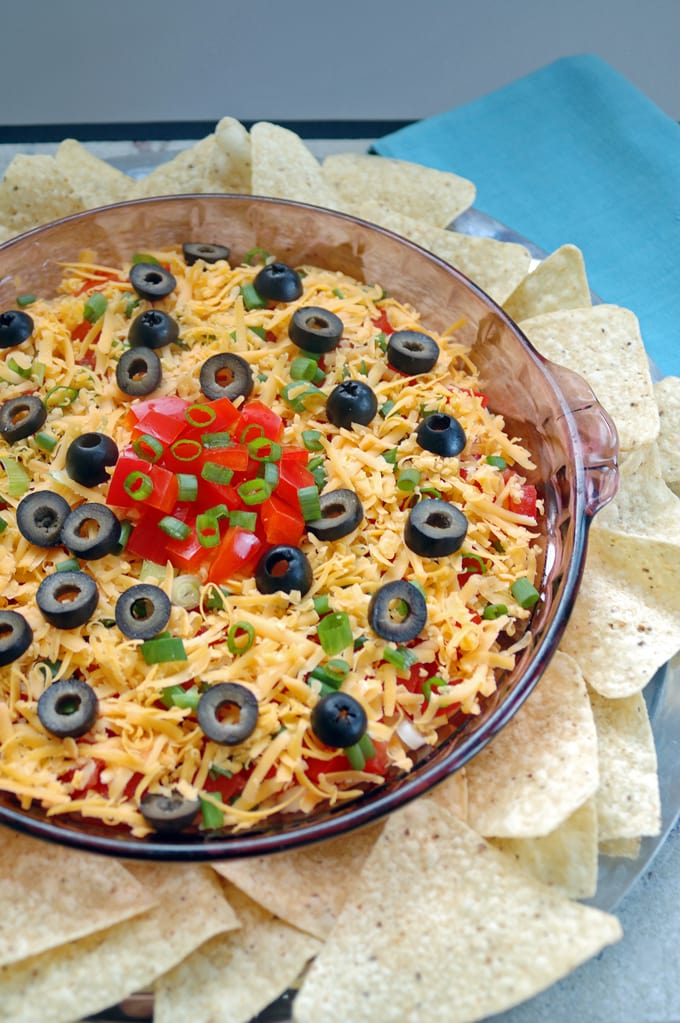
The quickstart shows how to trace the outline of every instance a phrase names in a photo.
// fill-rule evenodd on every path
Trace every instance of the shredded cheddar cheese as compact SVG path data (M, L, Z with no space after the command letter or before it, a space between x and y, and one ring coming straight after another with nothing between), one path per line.
M519 441L506 434L502 417L488 409L456 324L436 339L441 353L433 371L406 377L387 365L384 330L422 329L416 311L384 295L381 287L310 266L301 267L304 290L299 300L248 310L240 286L252 283L258 268L226 263L185 265L179 248L152 253L178 280L174 293L153 305L177 319L181 340L160 350L163 380L153 396L175 395L200 403L199 371L206 359L225 350L238 353L253 369L255 398L284 418L283 444L303 449L303 431L318 431L327 490L352 489L361 501L365 519L351 535L329 543L306 533L300 544L311 562L314 580L308 593L262 595L251 573L209 582L207 562L196 570L199 597L193 607L173 605L167 631L182 641L187 660L147 665L138 641L123 636L114 623L115 601L150 568L124 550L80 565L96 582L100 599L94 617L77 629L57 629L47 623L36 604L37 587L70 553L63 547L42 549L25 540L16 525L17 498L2 484L4 531L0 539L0 608L21 611L34 633L28 651L0 670L0 788L13 793L23 808L39 802L51 816L77 814L144 835L150 830L138 806L147 791L202 796L221 814L226 828L245 829L280 811L309 813L320 804L335 805L382 781L386 772L410 769L417 743L433 746L454 715L475 715L496 686L499 672L510 670L530 613L512 597L513 582L536 579L538 555L536 517L521 505L532 458ZM29 474L31 490L53 490L74 507L85 501L107 502L108 481L90 489L72 480L66 470L66 451L76 436L97 430L111 437L122 452L130 443L129 398L116 387L115 366L126 348L130 321L150 304L135 297L127 267L98 266L92 253L65 267L60 295L38 299L28 310L35 324L31 339L0 357L0 399L36 392L45 400L49 411L43 428L56 442L48 452L32 437L10 444L0 438L0 458L15 458ZM318 305L340 316L344 326L340 347L322 358L324 395L345 378L364 380L374 390L381 410L369 425L338 429L326 419L323 403L297 413L282 398L298 348L289 340L287 327L296 308ZM323 596L350 621L354 645L341 654L350 666L341 688L359 701L367 713L369 735L378 753L359 771L339 751L322 745L309 726L322 685L309 674L329 661L318 639L314 598ZM173 686L206 688L230 680L246 687L258 698L257 727L245 741L230 748L205 738L192 707L165 706L163 692ZM370 630L367 605L377 588L393 580L411 580L426 594L427 623L408 650L416 664L402 670L384 655L396 648ZM404 527L412 502L434 492L464 512L469 528L461 550L438 560L417 555L404 544ZM52 681L74 677L88 681L99 701L97 722L84 737L59 740L47 732L37 714L37 700ZM424 414L437 411L456 417L466 433L466 446L459 456L444 458L419 447L415 431ZM227 634L237 622L253 627L254 642L242 651L229 649ZM84 302L95 291L107 298L106 313L92 325L83 318ZM158 567L155 582L170 596L178 571L169 561ZM418 473L415 491L399 489L399 474L408 468ZM49 405L55 387L72 400ZM505 606L505 614L483 617L488 606ZM400 724L407 722L409 742L400 737Z

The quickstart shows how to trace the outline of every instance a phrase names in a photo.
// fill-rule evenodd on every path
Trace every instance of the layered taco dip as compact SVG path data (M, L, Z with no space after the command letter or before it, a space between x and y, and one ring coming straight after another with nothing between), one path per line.
M419 750L435 745L495 691L500 673L511 670L537 600L539 500L527 477L533 467L530 452L505 432L503 418L488 406L455 321L442 335L422 328L417 311L389 297L389 282L364 283L311 265L291 267L259 248L235 266L226 247L200 241L165 250L139 250L121 267L99 265L93 252L66 266L57 296L23 295L0 316L0 451L2 500L0 550L0 788L15 794L24 809L38 803L50 816L75 814L145 835L156 830L253 828L279 812L306 814L353 799L397 772L408 772Z

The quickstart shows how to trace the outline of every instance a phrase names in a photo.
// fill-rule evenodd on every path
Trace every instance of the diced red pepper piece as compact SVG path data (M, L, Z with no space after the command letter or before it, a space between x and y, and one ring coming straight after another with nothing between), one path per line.
M126 552L140 558L163 565L168 561L167 549L168 537L158 526L158 521L162 516L152 513L143 518L133 528L127 541Z
M310 457L310 452L303 448L291 447L284 447L282 453L280 460L282 464L289 462L295 462L306 467Z
M71 336L72 340L79 341L85 338L92 327L91 323L84 320L71 331Z
M388 335L394 332L394 328L390 322L386 310L382 309L380 312L379 316L371 321L378 331L380 331Z
M134 427L134 435L148 434L158 440L165 446L169 446L181 435L185 425L179 417L161 412L155 409L149 409L143 417L137 421Z
M235 575L247 573L254 565L265 546L262 540L253 533L240 527L229 527L217 548L217 552L210 566L208 576L209 581L218 583L223 582Z
M214 462L225 468L229 468L237 472L243 472L247 470L249 465L249 454L246 446L239 444L235 444L231 446L223 448L208 448L204 450L203 462Z
M460 587L473 575L478 574L484 574L484 567L476 557L462 557L462 571L456 576Z
M107 497L107 504L127 508L137 508L142 514L151 508L166 514L170 512L176 503L178 494L178 482L175 474L158 465L154 465L134 455L123 452L119 457L110 482ZM137 500L129 494L125 488L125 482L132 473L142 473L151 480L152 491L141 500Z
M184 411L190 403L177 395L168 395L134 403L128 407L126 424L130 429L134 428L135 424L146 415L149 411L153 410L163 415L180 419L184 423Z
M507 509L517 514L535 518L537 513L537 494L536 487L530 484L525 484L522 488L521 497L516 501L509 499Z
M247 403L243 408L239 418L232 431L235 440L245 444L259 436L263 435L271 440L279 441L283 433L283 421L277 413L260 402L256 400ZM255 427L261 427L260 431Z
M270 544L284 544L297 546L305 530L305 525L302 514L273 495L260 505L259 509L265 537Z
M197 536L195 528L195 520L190 519L186 521L191 528L191 532L187 538L183 540L173 539L166 536L166 544L167 556L175 567L184 571L191 571L195 569L203 562L209 559L214 548L209 548L202 545Z
M108 281L114 280L121 281L119 273L115 271L98 271L96 277L86 279L80 288L75 294L78 296L96 287L100 287Z
M306 467L294 461L284 461L280 462L279 480L275 492L279 498L296 510L300 510L298 491L303 488L317 485L314 476Z
M219 505L224 504L231 511L244 508L244 505L233 486L221 484L199 479L198 494L197 499L192 506L197 510L202 512Z

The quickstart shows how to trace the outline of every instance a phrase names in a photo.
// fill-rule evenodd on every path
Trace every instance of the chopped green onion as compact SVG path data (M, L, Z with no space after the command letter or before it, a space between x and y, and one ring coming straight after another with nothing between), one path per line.
M94 292L88 298L84 305L83 315L84 319L93 324L97 322L103 316L106 311L108 303L106 297L98 292Z
M243 258L243 262L249 265L253 265L253 259L257 256L258 261L264 263L269 259L269 253L261 247L254 247L247 252Z
M426 487L420 487L420 495L436 498L438 499L442 496L440 491L434 488Z
M298 491L298 499L303 518L306 522L320 519L322 515L318 490L316 486L301 487Z
M366 731L357 744L367 761L375 757L376 751L372 741L367 732Z
M32 373L39 385L42 385L44 382L46 368L45 364L39 361L37 361L32 364Z
M132 447L135 453L138 457L153 464L159 461L163 454L164 450L162 443L156 438L149 434L143 434L134 440Z
M167 708L176 707L187 709L196 709L200 695L198 687L194 686L187 690L180 685L175 685L164 688L161 692L161 700Z
M343 652L348 647L352 645L353 638L349 615L345 612L331 612L320 620L317 627L317 633L322 647L327 656L332 657Z
M13 497L21 497L27 492L30 486L30 477L22 465L15 459L8 457L2 457L0 459L7 476L8 496Z
M222 811L212 800L201 795L199 796L202 818L202 827L207 830L213 830L218 829L224 825L224 817Z
M191 530L187 523L171 515L166 515L161 518L158 523L158 527L167 535L173 539L182 541L189 537Z
M79 392L78 388L62 385L58 385L49 389L45 396L45 405L48 409L53 408L67 408L77 397Z
M528 609L534 606L540 598L539 592L526 577L522 577L514 582L511 587L511 592L516 601L523 609Z
M232 446L232 439L229 433L225 431L221 432L202 434L201 439L204 447L211 450L222 449Z
M322 686L326 686L333 690L338 690L343 679L340 679L332 673L320 666L317 666L309 672L309 677L322 683Z
M147 474L140 471L132 471L126 477L123 484L126 493L135 500L142 501L146 499L153 491L153 483L151 479Z
M8 526L8 524L7 520L6 520L0 516L0 534L4 533Z
M382 418L386 419L394 408L396 404L392 399L387 399L380 408L379 412Z
M220 539L219 521L215 516L207 513L202 513L197 516L195 526L197 538L201 546L208 548L216 547L219 543Z
M462 556L463 560L474 561L477 565L481 574L486 574L488 567L487 562L479 555L469 552L462 552ZM463 571L471 572L469 566L467 569L463 568Z
M58 439L49 433L43 432L37 432L34 439L37 445L43 450L51 453L58 444Z
M412 492L420 481L421 477L420 471L413 469L403 469L397 478L397 486L399 490L406 492Z
M427 703L429 703L432 693L432 688L439 688L448 684L441 676L436 675L425 680L422 687L422 691Z
M207 595L204 603L205 609L209 611L224 610L224 597L229 595L228 591L224 588L213 584L211 593L208 597Z
M501 470L505 470L507 467L507 462L502 456L488 455L485 460L487 464L498 468Z
M262 340L266 340L266 329L262 326L254 326L250 325L248 329Z
M55 564L55 569L57 572L74 571L78 571L80 567L78 559L74 557L72 558L66 559Z
M307 468L313 473L321 467L325 465L325 459L323 455L318 455L320 456L316 456L309 461Z
M140 581L143 582L149 579L163 580L165 578L166 570L165 566L149 560L144 560L140 572Z
M230 517L230 512L226 505L224 503L213 506L205 511L205 515L209 515L217 520L226 519Z
M25 379L30 379L32 371L32 366L25 367L21 366L11 355L7 360L7 367L15 373Z
M253 646L255 639L255 630L251 623L243 621L238 621L231 626L227 635L227 646L230 652L235 656L245 653Z
M188 574L177 576L173 581L171 591L171 600L173 604L188 609L192 609L198 606L200 602L200 591L201 581L198 576Z
M185 418L188 423L195 427L205 427L210 425L215 421L217 414L214 409L202 403L196 402L189 406L185 411Z
M352 768L357 771L362 771L365 767L365 756L358 742L353 745L344 749L344 752Z
M383 651L383 655L384 659L395 666L398 671L407 672L418 662L418 656L408 647L398 646L394 649L386 646Z
M376 335L374 341L376 345L381 351L385 352L388 344L386 334L383 332L381 332Z
M261 297L256 290L253 284L248 283L240 286L240 291L243 301L246 310L261 309L267 306L267 300Z
M344 680L350 672L350 666L348 662L341 658L332 658L327 664L326 668L329 673L340 681Z
M324 446L322 440L322 435L320 431L316 430L302 430L302 438L303 444L306 450L314 452L319 452L324 450Z
M233 777L233 772L214 763L209 769L208 773L210 778L214 780L219 777L224 777L229 779Z
M131 263L134 265L141 263L148 263L160 265L159 261L154 255L139 252L132 255Z
M257 513L248 511L236 510L229 513L229 522L230 526L236 526L254 533L257 523Z
M368 368L366 362L362 359L360 363L359 370L360 375L368 376Z
M182 638L162 635L141 643L140 650L147 664L157 664L188 660Z
M249 438L251 434L254 434L253 438L258 437L265 438L264 427L260 424L254 423L250 423L242 432L239 438L240 443L244 444L247 446L250 442Z
M280 393L282 400L295 412L302 413L311 409L315 406L320 404L326 400L326 395L319 388L305 381L293 381L284 387Z
M206 481L216 483L222 485L228 485L231 481L234 474L234 470L226 467L214 462L206 461L203 466L201 472L201 478Z
M201 443L194 439L190 438L181 438L171 444L170 449L171 453L178 461L185 462L190 462L196 460L201 454L203 449Z
M125 305L124 314L127 318L131 317L135 309L141 302L141 298L137 296L130 296Z
M396 465L397 462L398 450L396 447L383 452L382 456L385 461L392 465Z
M343 298L344 300L344 295L340 288L334 288L332 293L338 298L342 300Z
M328 593L313 598L314 611L320 616L327 614L331 611Z
M299 356L293 359L290 368L290 375L293 380L300 381L312 381L318 368L318 363L314 360L303 356Z
M121 530L118 545L116 551L119 554L125 550L133 528L132 523L128 520L123 520L121 523Z
M272 486L260 477L244 481L237 489L238 494L247 505L252 505L261 504L271 496Z
M281 459L283 450L281 444L271 440L265 436L256 438L249 442L247 446L249 454L253 459L263 462L277 462Z
M349 378L351 374L349 368L346 363L342 366L342 370L341 375L343 380Z
M484 610L481 617L486 620L495 620L500 617L508 614L508 609L506 605L502 604L489 604Z
M28 293L17 297L16 302L19 308L24 308L33 304L36 300L36 295Z
M196 475L192 474L180 473L176 474L178 485L178 501L183 502L192 502L197 500L198 492L198 479Z
M275 462L264 462L262 468L261 475L265 482L272 487L272 489L276 487L279 481L280 474L279 465Z

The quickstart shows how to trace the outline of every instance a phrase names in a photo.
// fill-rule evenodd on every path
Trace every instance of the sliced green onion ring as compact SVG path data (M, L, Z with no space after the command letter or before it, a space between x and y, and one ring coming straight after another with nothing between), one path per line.
M235 656L247 652L253 645L255 641L255 630L252 624L248 622L240 620L233 624L230 628L227 635L227 646L230 652Z

